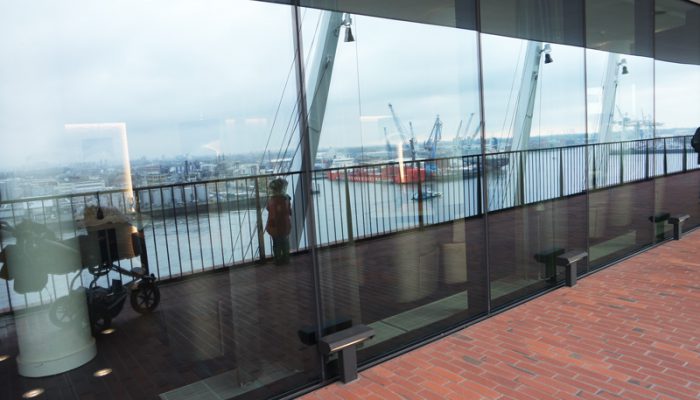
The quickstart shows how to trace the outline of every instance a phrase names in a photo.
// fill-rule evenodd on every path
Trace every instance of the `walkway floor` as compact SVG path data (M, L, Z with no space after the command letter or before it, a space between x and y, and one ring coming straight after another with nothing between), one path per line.
M448 337L361 372L359 380L346 385L336 383L304 396L304 400L323 399L525 399L539 400L556 399L700 399L700 229L677 241L672 241L579 281L577 287L560 289L463 330Z

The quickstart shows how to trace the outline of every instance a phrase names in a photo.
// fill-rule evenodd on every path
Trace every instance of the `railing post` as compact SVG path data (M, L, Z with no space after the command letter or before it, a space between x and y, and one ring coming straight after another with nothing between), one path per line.
M592 189L596 189L596 179L597 175L596 166L596 147L595 143L592 147Z
M417 163L417 173L418 179L417 177L418 189L418 210L419 226L421 229L424 225L423 204L423 197L421 177L421 163L419 160Z
M483 163L487 162L486 161L485 155L478 155L477 158L477 178L476 176L477 182L477 215L481 215L483 213L482 194L482 180L483 178L481 168ZM463 161L462 165L464 165L464 157ZM465 189L468 186L464 185Z
M620 149L619 150L620 154L619 161L620 165L619 172L619 183L622 184L624 183L624 164L623 149L623 145L621 141L619 144Z
M559 191L559 197L564 197L564 169L563 154L563 150L561 147L559 150L559 186L560 190Z
M135 189L132 189L134 197L134 211L136 214L140 216L141 211L139 191Z
M354 243L354 237L352 217L351 199L349 187L349 182L348 177L347 168L344 168L345 191L346 205L346 211L347 227L348 239L349 243Z
M663 140L663 165L664 175L667 175L668 173L667 151L666 139L665 137Z
M648 139L645 143L645 179L648 180L650 176L649 157L650 154L649 149L649 142Z
M262 218L262 209L260 196L259 183L259 179L255 178L254 183L256 202L256 221L258 237L259 257L259 261L264 262L266 255L265 251L264 236L264 232Z
M687 172L687 156L686 141L686 137L683 137L683 143L682 150L683 154L682 161L683 166L682 169L683 172Z
M521 206L525 204L524 185L524 172L525 165L523 151L519 151L519 159L518 178L517 176L519 186L518 191L518 206Z

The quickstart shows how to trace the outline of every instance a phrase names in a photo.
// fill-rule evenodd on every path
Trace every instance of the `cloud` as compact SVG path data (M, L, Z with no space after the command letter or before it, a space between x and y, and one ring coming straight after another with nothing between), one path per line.
M0 14L0 55L0 141L3 147L2 167L40 158L59 160L56 148L46 143L61 142L64 123L126 122L132 158L179 154L183 151L177 139L179 125L202 120L221 120L221 150L225 152L278 151L286 147L290 136L296 135L296 87L290 6L245 0L162 0L101 3L84 0L65 2L42 0L30 2L4 2ZM472 31L361 16L354 16L355 43L339 42L320 145L337 147L383 142L386 120L367 121L367 116L388 116L387 103L392 102L404 123L412 122L417 136L426 138L438 113L449 136L474 113L479 117L477 34ZM544 67L535 119L541 122L540 132L582 131L585 121L582 48L552 45L555 62ZM508 97L518 91L520 40L482 34L486 122L488 135L501 135L508 115ZM699 82L700 66L671 67L657 63L657 113L670 125L697 124L698 94L688 94L688 83ZM628 113L647 112L651 90L647 78L631 78L620 86L620 98L633 107L621 106ZM313 39L320 11L304 10L304 40L306 60L318 39ZM589 54L589 88L603 75L604 55ZM648 62L629 60L630 71L645 70L637 76L649 77ZM208 137L197 146L211 142Z

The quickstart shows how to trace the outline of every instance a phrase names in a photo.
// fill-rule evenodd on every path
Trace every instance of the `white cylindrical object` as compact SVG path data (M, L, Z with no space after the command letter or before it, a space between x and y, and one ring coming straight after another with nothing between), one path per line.
M56 241L48 239L23 243L6 249L10 277L13 281L13 290L19 294L42 293L50 292L49 298L55 300L50 304L27 304L26 308L15 309L15 322L19 348L17 362L19 374L26 377L40 377L59 374L83 365L96 355L95 341L91 334L88 312L87 297L83 288L69 292L69 288L49 285L51 274L63 275L74 270L80 270L81 262L78 240ZM41 225L25 222L30 230L42 230Z
M48 313L52 312L52 307L36 307L16 312L15 319L19 348L19 354L17 358L18 374L27 377L42 377L62 373L78 367L90 361L97 353L95 341L91 334L89 322L87 318L87 304L85 295L83 291L77 291L72 296L71 307L79 308L71 311L75 317L59 327L52 321Z

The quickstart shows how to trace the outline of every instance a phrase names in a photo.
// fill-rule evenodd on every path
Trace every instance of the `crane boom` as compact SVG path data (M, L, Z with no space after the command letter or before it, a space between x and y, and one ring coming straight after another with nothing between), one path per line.
M307 125L309 145L301 147L301 156L294 170L311 170L316 156L320 139L326 108L338 42L338 32L343 22L343 13L335 12L328 12L321 18L321 30L323 34L317 44L316 51L310 65L310 71L308 79L309 87L308 93L312 93L308 107L308 121ZM305 191L303 179L296 179L292 204L295 217L290 235L290 247L294 250L299 248L308 216L307 209L309 202L305 199L309 195Z
M400 135L403 142L406 142L406 138L405 131L391 103L387 103L392 117L392 119L397 130Z
M388 128L384 127L384 135L386 143L386 149L389 156L392 152L392 148L388 135L387 129Z
M409 122L411 132L411 136L407 141L406 137L405 130L402 125L400 120L396 114L394 109L391 103L388 103L388 107L389 107L392 118L398 132L402 140L402 143L408 143L410 150L411 154L411 158L414 162L416 158L415 145L415 137L414 137L412 124Z
M437 146L442 137L442 123L438 114L437 116L432 129L429 137L424 144L424 148L430 152L430 158L435 158L436 154Z
M460 138L461 130L463 122L463 120L460 120L455 136L453 140L454 142L458 142ZM471 122L471 117L467 125L467 130L468 128L468 127Z
M551 50L550 45L532 41L528 43L524 64L514 119L514 128L512 140L510 146L511 151L508 170L508 175L510 179L511 193L514 207L525 203L523 185L526 166L526 160L521 152L529 148L532 121L542 57L543 53L548 54ZM549 55L545 59L545 63L553 62ZM517 163L515 157L521 157Z

